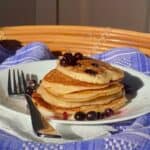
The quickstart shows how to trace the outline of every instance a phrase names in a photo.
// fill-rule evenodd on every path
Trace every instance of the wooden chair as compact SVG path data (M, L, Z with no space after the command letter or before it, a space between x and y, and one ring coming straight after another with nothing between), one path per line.
M103 52L112 48L119 47L132 47L137 48L145 54L149 56L150 56L150 34L148 33L144 33L133 31L103 27L99 27L77 26L73 26L51 25L46 25L38 26L40 25L35 25L33 26L23 26L5 27L1 27L0 30L0 40L9 40L14 39L20 41L23 45L28 43L37 41L44 42L55 54L59 54L59 53L68 51L75 52L81 52L87 55L89 55Z

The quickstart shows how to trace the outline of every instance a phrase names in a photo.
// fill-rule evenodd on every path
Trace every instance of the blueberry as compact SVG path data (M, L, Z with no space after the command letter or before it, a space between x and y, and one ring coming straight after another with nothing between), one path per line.
M85 72L91 75L96 75L97 73L97 72L91 69L86 69Z
M72 58L73 54L72 56L72 53L64 53L63 58L68 58L66 59Z
M60 60L60 64L63 66L68 66L67 60L63 58Z
M37 83L37 81L35 80L28 80L27 82L27 86L34 87L36 87Z
M76 58L70 53L66 53L62 56L64 57L60 60L60 64L63 66L74 66L78 63L76 63Z
M78 60L79 60L83 59L83 55L82 54L78 52L79 53L75 53L74 57Z
M33 91L36 90L39 85L36 80L28 80L27 83L27 85L26 85L29 91L29 87L31 91L32 89Z
M94 111L89 111L86 116L86 119L89 120L96 120L97 118L97 113Z
M98 112L97 113L97 119L104 119L104 115L105 117L104 113Z
M104 113L106 117L108 117L112 115L113 115L113 110L109 108L107 108Z
M25 93L29 95L33 95L31 94L33 93L35 89L32 87L28 86L25 90Z
M70 53L66 53L63 55L63 59L65 59L67 64L70 65L72 64L73 59L73 55Z
M95 63L90 64L95 67L99 67L99 64Z
M73 55L71 59L70 65L74 66L77 65L77 61L75 57Z
M76 112L74 116L75 120L81 121L85 120L86 116L86 114L85 113L80 111L81 112Z

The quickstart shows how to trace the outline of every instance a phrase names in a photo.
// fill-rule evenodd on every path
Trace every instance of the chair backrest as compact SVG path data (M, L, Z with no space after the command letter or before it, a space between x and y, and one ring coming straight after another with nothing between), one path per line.
M40 25L35 25L31 26L23 26L5 27L1 27L0 30L0 40L6 40L14 39L20 41L22 44L26 44L30 42L37 41L44 42L50 49L51 50L56 53L69 51L74 52L81 52L87 55L89 55L102 52L111 49L109 48L120 47L132 47L137 48L145 54L150 56L150 34L148 33L144 33L133 31L103 27L98 27L78 26L46 25L38 26Z

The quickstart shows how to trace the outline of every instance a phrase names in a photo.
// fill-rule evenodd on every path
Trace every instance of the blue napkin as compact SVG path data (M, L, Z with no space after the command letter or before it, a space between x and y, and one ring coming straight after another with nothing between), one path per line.
M24 63L26 63L36 61L49 59L53 59L55 58L54 56L49 50L45 44L38 42L35 42L31 43L21 48L16 51L10 51L2 46L1 44L0 47L0 69L3 69L8 68L17 64Z
M119 131L107 137L102 138L98 138L87 140L76 141L63 144L55 144L51 143L47 144L33 141L25 141L6 132L0 130L0 149L11 150L33 149L44 150L50 149L51 150L97 150L101 149L112 150L112 149L117 150L150 150L150 113L142 116L135 119L111 125ZM43 43L35 42L27 45L19 49L15 53L9 51L0 45L0 69L4 69L20 63L24 63L41 60L48 59L53 59L54 57L47 47ZM109 63L117 64L123 66L132 68L145 74L150 76L150 58L141 53L137 49L131 48L115 48L101 54L91 56L97 59L101 59Z

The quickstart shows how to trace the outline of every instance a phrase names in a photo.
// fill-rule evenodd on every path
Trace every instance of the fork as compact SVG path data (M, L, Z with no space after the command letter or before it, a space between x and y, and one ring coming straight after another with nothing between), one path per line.
M55 129L49 124L47 120L43 117L34 104L30 95L25 92L26 91L27 83L27 79L26 81L25 76L22 70L21 73L17 68L17 71L14 70L14 68L12 72L9 68L8 73L8 95L11 96L24 96L27 102L29 110L30 110L30 114L32 123L32 126L34 131L37 136L46 137L61 138L61 134L60 136ZM31 77L33 77L32 75ZM29 78L29 75L28 76Z
M26 87L26 82L25 77L23 71L21 71L21 75L18 69L17 72L17 78L16 76L16 72L13 68L12 74L10 69L9 68L8 73L8 87L7 85L8 91L8 95L11 96L20 96L20 95L24 96ZM18 78L18 82L17 84L17 80Z
M27 94L25 94L25 97L29 106L31 117L33 129L37 136L46 137L61 138L61 134L60 136L55 129L51 126L50 125L47 121L41 114L36 107L32 101L31 96Z

